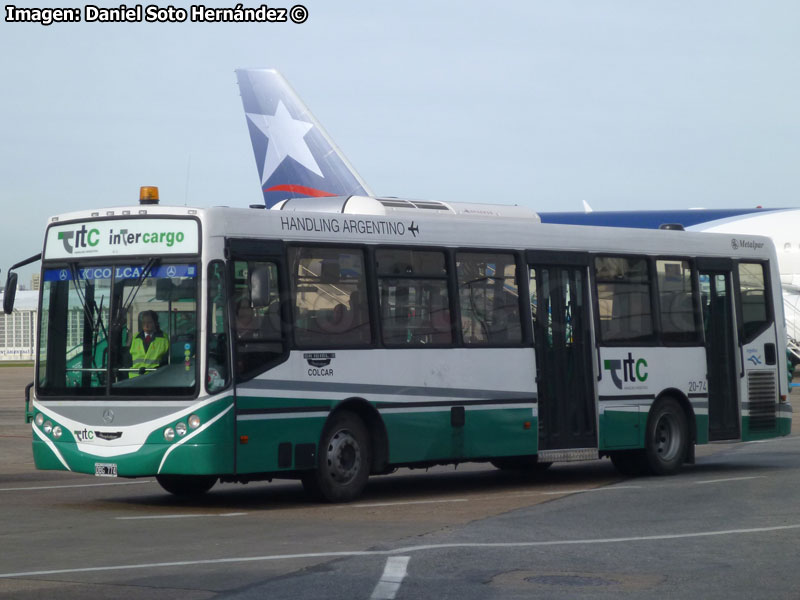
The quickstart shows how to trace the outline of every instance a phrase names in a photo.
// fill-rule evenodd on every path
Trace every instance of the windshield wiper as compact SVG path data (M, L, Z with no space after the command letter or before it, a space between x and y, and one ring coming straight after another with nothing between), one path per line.
M84 313L84 318L91 323L93 320L93 316L91 313L91 308L87 306L85 295L78 282L78 271L76 263L69 263L69 268L74 289L82 306Z
M72 277L73 287L82 305L85 319L91 324L93 337L92 338L92 353L91 358L93 367L97 368L95 352L94 351L97 347L99 335L101 332L107 341L108 335L102 316L102 306L105 298L101 296L101 301L99 307L93 298L91 304L87 304L85 293L79 283L78 271L76 263L70 263L69 266Z
M102 295L99 307L94 300L92 302L93 308L96 312L97 317L93 329L93 339L92 346L93 350L92 355L92 363L93 367L97 368L96 359L96 353L95 351L97 347L99 334L101 330L105 340L109 339L102 317L102 307L105 297Z
M146 263L135 284L130 291L127 298L123 303L122 309L123 309L125 314L132 304L141 287L144 280L150 273L151 271L161 260L160 258L150 258L147 263Z

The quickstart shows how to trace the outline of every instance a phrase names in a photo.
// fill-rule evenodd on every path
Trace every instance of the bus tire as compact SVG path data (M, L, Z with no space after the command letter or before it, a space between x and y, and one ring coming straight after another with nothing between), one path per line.
M214 486L218 479L216 476L200 475L157 475L156 480L164 490L176 496L187 497L199 496L207 492Z
M644 474L648 471L646 459L644 451L640 450L625 450L610 452L609 455L613 465L621 474L630 477L636 477Z
M369 437L366 427L361 419L351 412L343 411L333 416L328 422L323 430L320 442L316 469L304 475L302 481L305 490L313 497L319 500L335 503L352 501L360 495L366 485L370 471L371 451Z
M645 443L645 455L648 468L654 475L671 475L677 473L681 468L686 459L689 447L689 435L686 415L679 403L674 398L666 397L658 401L652 408L648 419Z

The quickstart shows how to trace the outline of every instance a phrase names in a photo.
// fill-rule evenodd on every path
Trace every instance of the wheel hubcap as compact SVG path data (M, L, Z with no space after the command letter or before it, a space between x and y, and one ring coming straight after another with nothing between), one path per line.
M658 422L655 431L655 442L654 446L659 457L664 460L670 460L674 458L678 451L680 442L677 423L674 417L670 415L663 415Z
M338 483L347 483L357 475L361 461L361 450L354 436L347 430L340 430L333 435L327 449L327 461L328 469L332 479Z

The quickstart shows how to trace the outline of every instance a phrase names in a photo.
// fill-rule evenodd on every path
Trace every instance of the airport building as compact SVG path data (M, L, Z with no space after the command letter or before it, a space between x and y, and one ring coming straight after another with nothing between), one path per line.
M21 290L16 293L14 311L9 316L0 310L0 361L8 361L33 360L36 343L36 326L38 295L38 291L25 291ZM0 301L5 294L0 293Z

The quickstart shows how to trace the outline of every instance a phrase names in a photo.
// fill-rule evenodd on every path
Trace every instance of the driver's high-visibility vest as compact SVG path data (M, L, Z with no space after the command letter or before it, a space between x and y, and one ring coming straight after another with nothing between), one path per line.
M131 345L130 351L133 369L139 369L143 367L147 369L154 369L159 367L166 355L169 349L169 343L166 337L161 333L154 336L145 352L144 343L144 337L142 333L135 337ZM140 374L137 372L131 372L128 377L135 377Z

